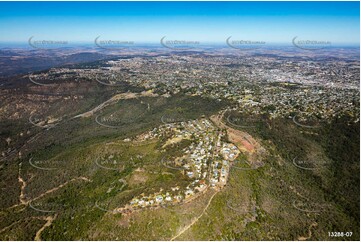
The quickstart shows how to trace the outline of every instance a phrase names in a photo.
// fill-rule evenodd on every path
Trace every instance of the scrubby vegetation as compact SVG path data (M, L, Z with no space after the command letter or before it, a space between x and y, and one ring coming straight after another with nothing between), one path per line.
M162 140L155 140L136 144L126 140L163 124L162 117L179 121L211 116L227 106L226 102L180 94L171 96L144 97L118 101L89 117L72 118L87 111L128 87L122 87L118 90L97 86L94 95L86 95L81 99L71 102L61 102L37 112L38 118L51 116L61 117L61 121L51 128L35 127L28 123L27 117L22 117L26 127L11 121L1 122L1 150L20 149L22 154L5 158L0 164L1 197L0 202L0 240L32 240L42 228L41 239L49 240L170 240L197 217L196 222L176 239L183 240L296 240L300 239L325 240L341 239L330 237L328 232L353 232L352 236L341 238L347 240L359 240L359 123L352 123L348 116L333 119L312 130L298 126L290 119L272 119L266 115L249 117L230 112L225 115L223 122L234 128L247 132L267 150L262 166L257 169L232 169L226 187L217 193L210 189L190 203L154 209L144 209L129 215L111 213L142 193L149 194L164 188L188 183L187 178L178 171L169 169L160 162L165 153L167 157L180 156L182 149L190 144L187 140L168 147L161 154ZM240 155L235 162L238 167L249 168L244 155ZM11 145L3 141L7 136L12 138ZM299 161L314 162L313 166L307 166ZM49 216L52 220L49 226L44 227ZM19 135L22 129L30 131ZM22 149L22 143L31 140ZM95 121L98 116L101 124ZM207 211L202 211L209 204Z

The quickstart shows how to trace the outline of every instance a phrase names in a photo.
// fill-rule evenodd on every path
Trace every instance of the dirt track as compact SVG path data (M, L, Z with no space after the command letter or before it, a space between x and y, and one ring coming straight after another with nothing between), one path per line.
M112 97L91 110L81 114L75 116L72 118L87 117L91 117L93 114L109 105L119 100L133 99L141 97L157 97L158 95L151 92L141 92L140 94L138 93L124 93L118 94Z
M210 117L211 121L215 123L215 125L222 129L226 129L229 141L237 146L238 149L247 155L248 160L251 166L258 167L262 165L262 156L265 154L266 150L262 147L260 143L255 140L251 135L243 131L233 128L222 122L225 111L224 111L219 114Z
M216 194L220 191L218 190L217 189L213 195L212 195L207 204L200 215L197 217L193 219L192 218L192 222L181 230L179 233L170 239L172 241L174 240L185 232L201 218L204 214L208 208L211 203L211 202Z
M55 219L56 218L56 214L54 217L48 216L49 217L44 217L44 220L48 221L43 225L43 227L38 230L35 236L34 240L37 241L41 241L41 234L45 229L45 228L50 226Z
M26 200L25 199L25 188L27 184L26 183L21 176L21 169L22 163L20 163L19 166L19 170L18 179L19 183L21 183L20 193L19 198L21 204L27 204Z

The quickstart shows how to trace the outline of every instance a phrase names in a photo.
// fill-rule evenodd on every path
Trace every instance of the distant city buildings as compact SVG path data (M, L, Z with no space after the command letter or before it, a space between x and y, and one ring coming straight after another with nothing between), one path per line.
M267 54L246 54L242 56L232 55L221 52L217 55L204 54L168 55L123 58L118 60L105 61L102 67L72 69L66 68L52 68L49 72L33 75L32 76L36 81L49 80L70 79L74 81L83 79L93 81L95 80L102 84L115 85L126 82L131 85L153 91L166 97L182 92L187 95L197 95L218 100L227 100L231 102L233 109L251 114L267 114L272 118L283 117L287 118L296 115L300 117L315 116L321 119L325 119L346 113L352 116L355 120L359 120L359 91L360 69L358 59L345 60L340 52L339 58L315 57L310 53L291 53L274 51Z

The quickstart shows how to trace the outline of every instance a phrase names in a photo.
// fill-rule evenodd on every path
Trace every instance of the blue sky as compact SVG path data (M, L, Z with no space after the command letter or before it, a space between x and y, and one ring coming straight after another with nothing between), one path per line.
M166 35L168 39L200 41L201 43L214 42L224 43L225 39L231 35L233 39L263 41L270 43L289 43L295 35L302 39L330 41L334 44L359 44L360 24L359 2L0 2L0 42L27 42L31 36L38 40L59 40L72 42L87 42L92 43L98 35L105 40L116 40L133 41L137 43L153 42L158 43L161 38Z

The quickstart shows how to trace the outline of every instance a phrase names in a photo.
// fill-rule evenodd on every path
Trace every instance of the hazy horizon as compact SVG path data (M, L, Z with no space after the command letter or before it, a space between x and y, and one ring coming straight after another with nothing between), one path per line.
M0 24L6 27L0 28L0 42L15 43L27 43L30 37L39 40L46 40L76 42L93 42L96 37L101 36L101 39L110 40L133 41L139 43L159 43L160 38L165 36L169 39L205 42L222 43L230 36L238 40L264 41L268 43L288 43L297 35L300 39L323 41L328 41L335 45L342 44L359 45L360 40L359 9L359 2L35 2L0 2L1 9L7 9L0 14Z

